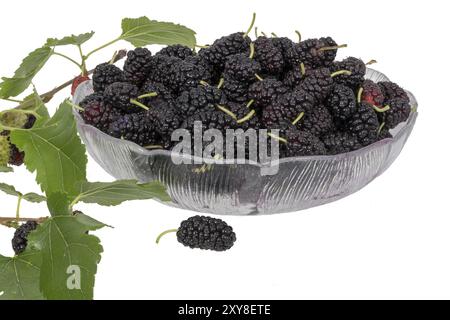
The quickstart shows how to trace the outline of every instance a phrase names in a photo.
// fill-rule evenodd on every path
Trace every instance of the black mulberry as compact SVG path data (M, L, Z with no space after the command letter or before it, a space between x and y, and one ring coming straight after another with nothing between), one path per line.
M137 112L142 111L138 106L132 103L132 100L137 98L139 95L139 88L132 84L124 82L117 82L110 85L105 89L104 94L104 101L109 104L113 107L121 110L126 113L133 113Z
M114 64L104 63L99 65L94 69L93 78L93 87L95 92L103 92L107 86L113 83L118 82L123 82L125 79L123 71L118 68Z
M352 114L356 112L357 108L357 103L355 95L352 89L343 85L337 85L334 86L332 91L330 95L327 100L326 105L331 112L333 116L343 121L347 120Z
M296 44L296 49L298 56L299 61L310 67L315 68L329 67L333 62L336 56L337 52L337 43L330 37L324 37L326 38L314 39L308 39Z
M15 145L11 143L10 146L10 152L9 163L10 165L19 166L23 165L24 161L25 153L19 150L16 145Z
M202 130L205 131L209 129L216 129L222 131L222 133L225 133L227 129L233 129L235 125L236 119L221 110L217 109L208 109L196 113L191 116L186 118L183 123L181 127L187 130L192 134L194 131L195 122L200 121L202 126Z
M377 115L372 106L373 105L363 102L358 105L357 110L348 120L348 128L349 132L355 135L363 146L366 146L376 141L378 133L379 127L380 126L378 120Z
M285 66L286 67L293 67L298 65L301 63L300 60L298 53L295 46L296 44L290 39L286 37L275 37L270 39L272 40L272 41L275 47L276 47L281 51L283 58Z
M361 148L362 147L357 138L353 135L347 132L333 132L323 135L322 140L328 152L328 154L333 155L345 153L353 151Z
M198 86L187 91L182 92L180 96L178 97L176 102L176 106L184 116L189 116L199 111L206 109L216 109L216 104L226 104L226 99L224 95L221 90L213 86L205 85L198 85Z
M195 65L186 61L182 61L173 65L169 71L169 78L170 88L175 92L181 92L192 88L197 86L201 82L199 81L204 81L203 76L205 72L200 65Z
M236 120L233 126L234 129L240 129L247 130L251 128L254 129L260 129L260 124L259 119L256 111L248 107L246 103L241 103L229 102L226 106L229 110L235 114Z
M297 86L305 79L306 73L306 69L305 65L303 65L299 64L294 66L289 70L285 72L283 78L283 82L287 87L292 88L296 87Z
M152 93L156 93L156 95L171 103L174 101L174 97L170 90L167 87L161 83L151 80L147 80L140 89L140 91L139 95L147 95ZM145 98L140 99L144 105L149 105L152 97L147 97Z
M160 50L156 55L165 55L171 57L175 57L184 60L188 57L193 56L194 54L192 50L189 47L177 44L175 45L170 45Z
M311 111L305 114L303 122L298 126L300 130L301 129L309 132L314 135L319 137L335 129L333 119L333 117L326 107L322 106L323 105L319 105L315 107Z
M172 74L171 71L174 66L184 60L175 57L171 57L164 55L158 55L153 57L149 74L148 75L148 79L164 84L167 87L171 89Z
M260 73L261 69L261 65L254 59L249 58L246 54L236 54L228 57L226 61L224 73L229 77L231 77L238 81L245 82L254 82L256 79L255 75Z
M24 129L31 129L34 125L37 119L36 118L34 115L28 115L27 114L28 118L24 125L23 126Z
M407 121L411 111L411 107L408 101L401 98L396 98L388 102L389 107L390 107L388 111L378 113L380 123L384 123L386 128L391 129L395 128L399 124L403 122Z
M260 63L263 73L272 75L276 75L281 74L285 67L284 61L283 54L279 47L275 46L273 42L270 38L264 37L258 37L254 43L255 55L254 54L255 59Z
M38 223L34 221L27 221L27 222L23 224L15 231L14 236L12 240L12 247L16 255L17 255L25 251L28 241L27 239L30 233L35 230L38 226Z
M104 102L103 99L94 100L89 98L89 96L79 105L84 109L80 113L85 123L93 126L106 133L108 129L111 122L115 121L117 118L121 116L121 112L119 110L112 107Z
M147 77L152 67L152 60L153 58L151 53L148 49L144 48L135 48L137 49L127 52L127 59L124 64L123 68L126 80L131 83L137 86L141 86Z
M333 80L330 73L329 69L325 68L321 68L319 69L312 70L307 73L305 79L295 88L299 89L304 90L309 93L315 97L317 103L323 102L329 95L333 87Z
M148 116L152 118L157 132L164 138L170 139L173 131L179 128L181 123L182 123L182 119L177 109L165 100L160 97L154 97L150 102L150 107L147 113Z
M162 236L170 232L176 232L178 242L193 249L198 249L218 251L225 251L231 248L234 244L236 240L236 235L232 227L222 220L204 216L194 216L182 222L179 228L175 230L169 230L161 234L157 240L157 244Z
M159 143L159 137L156 131L154 120L147 112L143 111L138 113L126 114L120 117L115 121L111 123L108 129L108 134L114 137L131 141L141 146L155 145Z
M293 129L294 130L287 130L285 136L287 143L283 145L285 149L284 154L288 157L304 156L321 155L325 155L326 151L325 147L321 140L310 132L297 130Z
M233 78L229 77L225 77L222 89L226 96L228 100L236 102L246 102L250 99L248 99L248 94L249 84L247 83L238 81Z
M365 80L362 85L361 90L362 88L361 101L363 101L369 103L378 107L382 107L385 100L384 96L383 91L379 85L374 82L370 80Z
M234 33L227 36L222 37L218 39L210 46L199 51L199 55L215 67L219 69L223 69L227 57L234 54L248 52L250 43L250 39L242 33Z
M385 98L385 105L389 101L393 99L400 98L405 100L409 102L410 100L405 90L395 83L391 82L380 82L378 83L377 83L380 87L382 91Z
M203 73L201 76L202 80L209 83L213 84L218 82L221 75L221 72L214 68L214 66L210 64L204 59L200 56L198 55L194 55L196 56L190 56L185 59L185 62L192 64L198 67L198 70Z
M343 71L348 71L351 73L342 73L338 75L333 78L335 83L342 84L352 88L352 89L357 90L359 89L364 81L364 79L366 72L366 64L362 60L352 57L350 57L340 62L336 62L332 64L330 68L332 73Z
M283 123L288 122L295 125L301 125L301 120L303 120L305 114L311 111L314 105L314 98L305 91L298 90L293 92L289 92L283 95L276 101L272 104L264 109L261 116L261 122L266 128L275 129L279 128Z
M288 88L280 81L275 78L266 78L261 81L258 81L249 86L248 99L254 100L254 106L256 107L265 108L281 96L288 92Z

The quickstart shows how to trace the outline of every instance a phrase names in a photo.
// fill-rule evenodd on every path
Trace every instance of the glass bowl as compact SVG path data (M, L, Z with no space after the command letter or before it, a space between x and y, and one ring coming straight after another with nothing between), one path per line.
M238 164L228 161L208 166L195 164L175 164L170 151L162 150L147 150L132 142L114 138L85 123L78 113L74 111L79 134L92 158L105 170L116 179L135 179L145 183L156 179L166 185L172 201L163 203L179 208L215 214L234 215L254 215L279 213L297 211L325 204L345 197L361 189L389 168L401 152L414 126L417 116L417 102L414 96L408 92L413 110L408 120L391 131L393 138L382 140L359 150L334 156L318 156L283 158L276 164L278 172L273 175L266 174L272 165L264 165L256 163ZM79 86L73 98L76 104L93 91L91 82L86 82ZM389 80L384 74L369 68L365 77L376 82Z

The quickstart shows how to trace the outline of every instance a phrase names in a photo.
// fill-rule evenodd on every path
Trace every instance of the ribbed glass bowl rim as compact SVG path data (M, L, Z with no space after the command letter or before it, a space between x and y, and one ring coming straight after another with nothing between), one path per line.
M396 136L402 136L403 132L408 130L410 124L417 118L418 112L418 104L414 95L409 91L405 89L410 99L412 111L408 119L401 129L397 132L393 138L388 138L381 140L359 149L350 152L334 155L320 155L310 156L288 157L267 163L261 163L247 160L244 164L260 167L266 167L288 162L311 161L321 161L341 159L350 158L357 155L372 151L376 149L394 142ZM126 145L147 157L162 156L174 157L173 151L169 150L163 150L159 149L151 150L146 149L133 142L113 137L105 133L91 125L84 123L84 121L78 112L74 108L73 112L77 120L77 125L83 128L87 128L93 131L104 139L124 145ZM183 158L192 163L201 163L204 161L201 157L176 153L175 156L178 158ZM232 165L240 162L239 159L226 159L218 160L214 159L214 163L219 164L227 164ZM74 95L76 97L78 91L84 86L92 84L92 79L91 81L87 81L79 85ZM388 79L384 74L374 69L368 68L366 69L375 72Z

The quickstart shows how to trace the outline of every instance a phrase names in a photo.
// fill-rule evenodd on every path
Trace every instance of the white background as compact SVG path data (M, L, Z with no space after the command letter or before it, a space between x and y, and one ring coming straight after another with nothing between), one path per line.
M95 293L96 299L216 299L297 299L336 298L343 299L450 298L450 281L449 152L449 54L450 48L448 36L450 25L445 1L168 1L40 1L7 1L0 12L0 28L2 36L0 75L9 77L26 53L42 45L46 38L96 30L96 36L86 49L91 49L118 36L121 18L146 15L153 19L182 23L197 31L198 43L209 43L219 36L246 29L253 11L257 12L257 25L260 30L295 37L294 29L300 30L305 37L332 36L340 43L349 43L349 48L340 51L341 56L352 55L368 60L378 59L376 68L384 72L392 79L415 93L419 102L419 117L415 130L400 157L387 172L361 191L338 202L301 212L269 216L225 217L237 232L238 240L234 248L226 253L204 252L185 248L178 244L174 235L165 237L159 247L153 242L160 231L178 226L179 222L195 213L166 207L153 201L127 203L116 208L105 208L93 205L78 208L116 228L97 231L105 250L98 272ZM54 57L46 68L35 80L38 90L44 92L76 74L76 68L59 57ZM14 174L0 174L0 181L14 183L21 191L38 191L33 178L23 167ZM104 181L112 179L91 159L87 170L91 181ZM0 252L5 255L13 253L9 245L13 231L0 226ZM14 216L15 198L1 194L0 199L1 216ZM40 216L46 213L45 206L23 203L22 216ZM95 56L89 66L108 60L114 49L131 47L126 43L121 43ZM50 105L52 109L70 92L64 91ZM67 48L66 52L76 57L76 52Z

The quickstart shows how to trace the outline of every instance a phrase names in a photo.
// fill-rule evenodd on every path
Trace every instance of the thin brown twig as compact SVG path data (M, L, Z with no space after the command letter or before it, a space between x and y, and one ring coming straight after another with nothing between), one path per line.
M0 224L5 225L10 222L14 222L18 221L20 222L33 221L40 223L41 223L47 219L48 219L48 217L32 218L18 218L18 219L15 217L0 217Z

